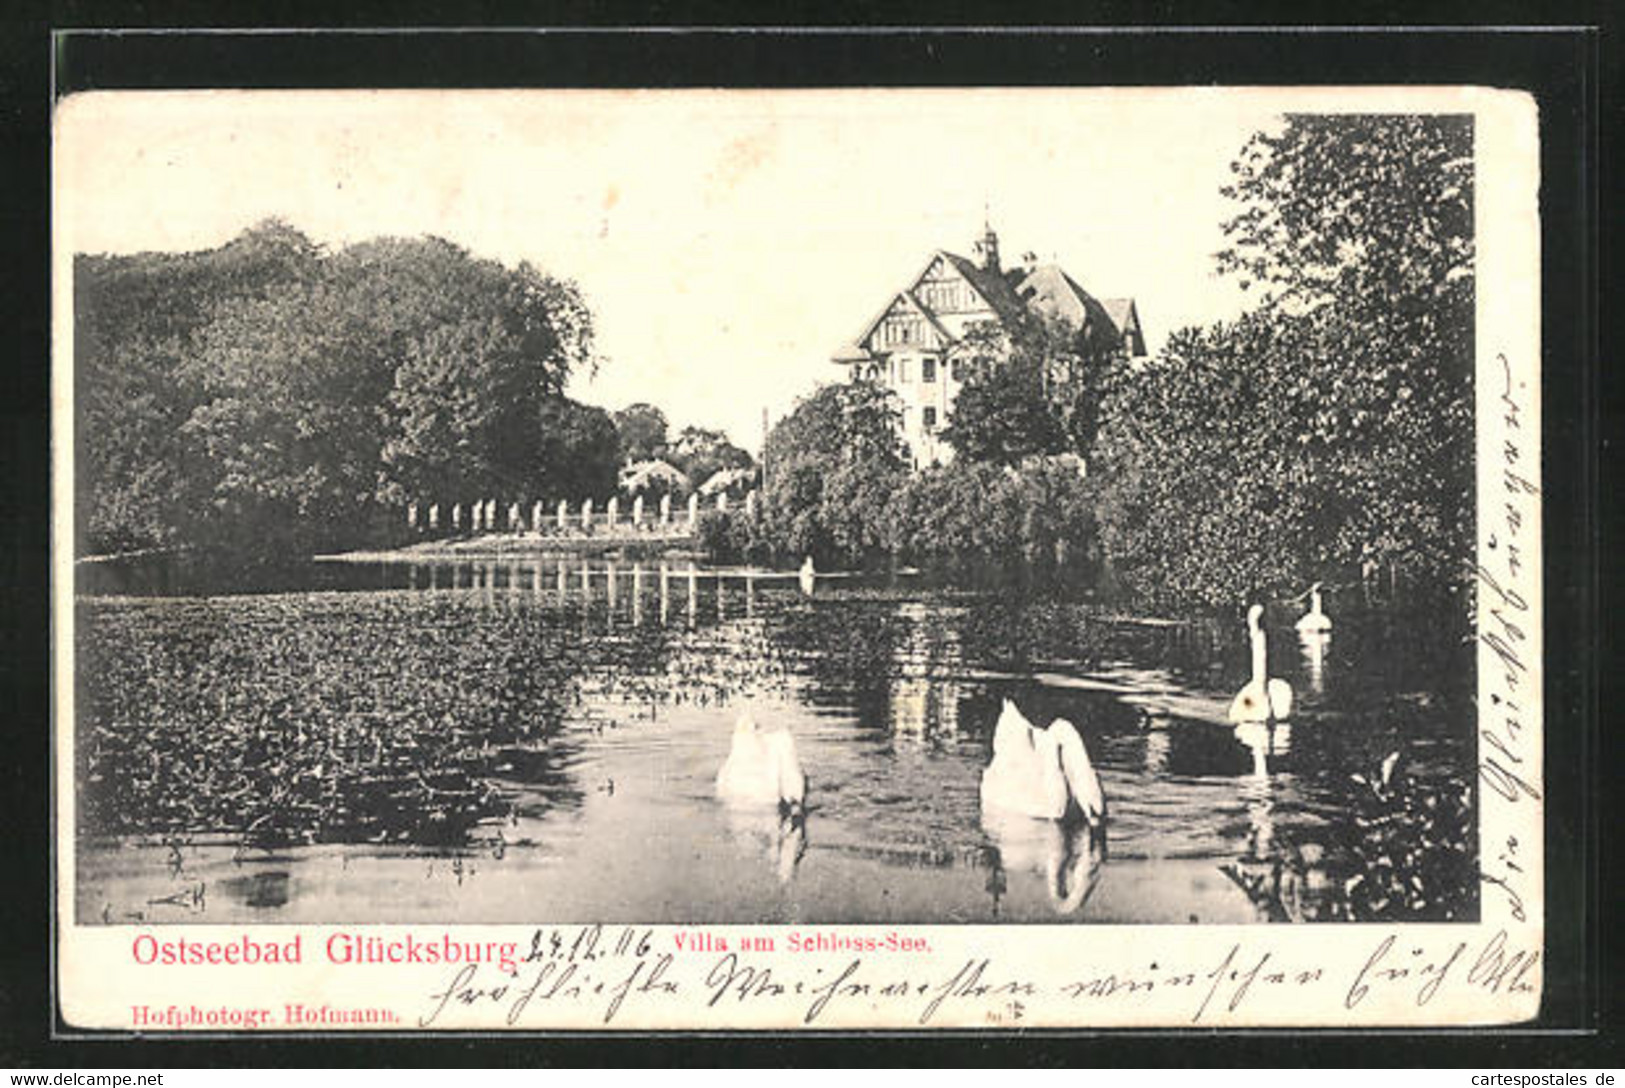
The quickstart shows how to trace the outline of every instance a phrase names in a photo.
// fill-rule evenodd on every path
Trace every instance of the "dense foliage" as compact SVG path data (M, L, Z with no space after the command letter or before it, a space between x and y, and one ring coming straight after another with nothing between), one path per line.
M1006 327L981 326L970 330L960 348L967 377L956 398L942 437L962 459L1013 466L1030 457L1069 453L1088 454L1099 424L1102 396L1107 376L1123 359L1109 318L1101 311L1080 328L1057 318L1031 315Z
M1076 458L1032 458L1017 468L964 460L916 474L895 495L888 513L893 553L907 563L950 572L974 572L1016 567L1040 576L1059 573L1077 576L1080 582L1092 582L1098 557L1095 523L1095 494L1080 473Z
M513 759L556 732L577 689L575 639L531 613L495 611L471 626L459 603L435 594L338 594L316 599L286 595L86 607L79 628L83 682L77 754L81 824L92 833L223 834L257 842L368 840L455 841L477 820L499 811L481 777L495 751Z
M826 385L802 401L770 430L764 447L765 479L761 497L759 527L762 549L778 557L798 559L810 554L822 565L859 562L882 554L890 541L887 512L891 497L907 478L908 465L900 437L898 412L890 394L869 382Z
M672 437L667 418L661 410L641 401L613 414L619 444L620 466L619 480L622 490L643 494L647 498L656 498L669 493L680 497L704 487L720 473L731 473L734 484L725 489L738 498L755 483L755 462L749 452L733 444L723 431L689 425Z
M75 357L81 548L99 551L180 544L217 548L248 556L364 539L384 506L424 495L599 493L612 486L619 448L608 414L567 402L561 390L571 374L593 364L591 316L575 287L523 264L511 270L440 239L378 239L326 254L294 229L273 220L217 249L190 254L80 255L75 260ZM581 467L602 460L607 480L582 477Z
M730 442L723 431L686 425L678 434L658 455L682 471L695 487L702 487L718 473L729 470L748 472L754 468L754 461L748 452Z
M1217 266L1259 297L1238 321L1176 332L1155 360L1131 364L1108 335L1104 312L1079 325L1037 318L972 329L958 350L967 375L943 434L957 454L952 465L907 478L886 457L866 462L832 399L775 433L784 470L773 486L772 524L751 535L716 530L717 543L787 558L805 552L855 563L886 556L938 566L964 566L1003 556L1041 564L1080 558L1134 597L1163 607L1222 606L1315 580L1359 580L1384 571L1418 585L1459 588L1471 546L1473 425L1472 136L1469 119L1450 117L1289 117L1278 133L1259 133L1241 150L1225 193L1239 203ZM1090 479L1053 467L1062 456L1083 459ZM881 410L870 424L894 428L893 416ZM855 389L825 398L870 396Z
M1017 564L1040 574L1096 562L1093 496L1076 457L1030 457L1018 466L962 459L918 473L909 473L896 424L897 410L888 391L862 381L825 386L803 401L770 432L766 449L766 482L755 517L736 507L726 514L710 511L701 519L700 543L713 557L794 564L810 554L819 566L903 562L961 574Z
M743 631L737 645L700 637L682 643L687 670L667 670L678 633L658 622L627 628L618 637L590 639L552 608L514 607L512 586L502 591L506 607L489 607L477 592L302 593L164 600L82 602L78 607L79 702L75 746L79 831L82 836L160 835L180 843L210 836L262 847L303 842L463 843L476 828L512 811L512 787L559 780L557 743L562 730L594 724L581 705L618 706L641 718L657 705L723 700L782 682L783 667L765 641ZM494 587L495 571L469 571Z
M1275 844L1274 856L1243 858L1220 867L1271 919L1284 921L1439 922L1475 920L1480 906L1480 877L1476 859L1476 821L1472 786L1458 776L1413 776L1403 769L1403 752L1396 750L1380 761L1345 776L1351 825L1348 839L1329 851L1319 844Z
M618 435L622 455L626 462L633 463L656 460L661 457L667 445L669 424L666 415L657 407L641 401L614 413L612 418Z
M1385 568L1421 585L1459 586L1471 548L1473 428L1472 147L1469 120L1451 117L1338 117L1290 117L1280 135L1259 134L1242 150L1229 193L1243 208L1225 227L1232 245L1219 255L1219 266L1262 294L1259 305L1238 322L1175 333L1161 357L1112 381L1095 453L1103 482L1102 530L1113 570L1136 593L1161 602L1233 603L1264 587L1298 585L1333 573L1353 580Z

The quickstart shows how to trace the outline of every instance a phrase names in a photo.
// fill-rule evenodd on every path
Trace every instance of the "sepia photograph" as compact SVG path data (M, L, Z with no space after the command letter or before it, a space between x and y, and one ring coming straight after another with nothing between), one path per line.
M604 989L615 956L637 964L605 1022L770 1024L811 1012L787 964L805 951L830 1024L1087 1022L1124 986L1107 1019L1184 1022L1147 1004L1188 986L1201 1009L1278 1022L1361 1014L1485 1023L1527 1016L1540 990L1539 415L1532 112L1515 95L1474 89L1269 91L1213 88L112 92L69 95L55 112L58 625L58 909L85 1026L179 1029L522 1026L544 1003L494 993L564 960ZM165 967L287 970L266 1015L145 1003ZM348 967L369 971L366 1000L322 1002ZM966 974L979 941L1014 958ZM122 996L85 993L104 971Z

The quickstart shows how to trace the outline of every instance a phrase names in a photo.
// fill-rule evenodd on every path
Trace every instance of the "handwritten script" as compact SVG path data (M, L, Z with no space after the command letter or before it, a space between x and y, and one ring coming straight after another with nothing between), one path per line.
M1531 745L1529 709L1541 696L1530 676L1538 649L1533 640L1536 619L1522 586L1539 572L1529 568L1530 541L1538 530L1539 488L1529 477L1538 474L1538 448L1531 445L1528 433L1528 380L1516 374L1506 354L1495 357L1500 382L1499 413L1500 444L1495 491L1481 496L1487 528L1477 572L1480 589L1480 638L1497 664L1488 679L1488 705L1480 708L1480 779L1488 793L1511 806L1541 801L1538 777L1530 770ZM1520 859L1520 842L1514 834L1498 842L1486 839L1482 846L1481 881L1502 896L1511 919L1526 921L1524 868Z
M1405 943L1393 934L1373 940L1367 955L1330 961L1288 959L1267 940L1230 942L1191 962L1149 962L1139 971L1097 969L1081 963L1037 972L1006 964L997 956L932 959L912 965L870 956L842 955L796 958L739 951L689 955L656 949L647 930L593 926L574 931L535 930L529 958L508 974L488 964L467 964L448 974L425 994L415 1022L423 1028L500 1021L514 1027L591 1019L608 1026L635 1006L653 1018L671 1021L688 1012L700 1023L764 1022L791 1027L860 1021L915 1026L939 1024L1017 1024L1030 1019L1036 1005L1087 1021L1089 1007L1127 1003L1151 1016L1202 1024L1243 1021L1265 995L1291 994L1292 1008L1358 1009L1367 1004L1381 1010L1426 1008L1449 988L1468 988L1478 996L1535 993L1540 949L1521 946L1502 929L1490 935Z

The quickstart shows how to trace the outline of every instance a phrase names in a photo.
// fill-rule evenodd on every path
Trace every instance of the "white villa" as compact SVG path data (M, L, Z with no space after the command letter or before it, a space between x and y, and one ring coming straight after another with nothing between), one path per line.
M971 328L985 322L1009 323L1027 311L1061 317L1081 328L1106 327L1132 358L1147 354L1134 299L1094 299L1057 265L1039 265L1030 252L1013 268L1001 268L997 236L988 226L974 248L977 261L941 249L932 254L917 275L888 300L852 343L843 346L831 360L850 369L850 379L881 382L897 394L902 404L904 436L916 468L947 461L953 452L939 437L964 377L955 351Z

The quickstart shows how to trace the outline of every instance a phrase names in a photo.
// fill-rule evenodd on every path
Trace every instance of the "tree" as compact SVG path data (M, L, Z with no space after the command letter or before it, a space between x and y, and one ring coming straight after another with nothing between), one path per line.
M89 548L190 544L247 556L350 543L376 531L372 520L397 503L465 488L521 496L542 486L613 489L619 446L607 416L564 401L562 390L571 373L593 366L591 316L575 287L522 264L511 270L440 239L375 239L327 255L290 227L272 221L206 253L76 258L75 329L81 512Z
M888 549L887 510L893 494L908 476L908 462L900 435L900 415L891 393L869 383L840 383L825 386L798 402L794 410L771 428L764 447L764 458L773 468L764 487L761 524L770 550L781 559L794 560L809 554L822 562L858 562Z
M1095 559L1094 494L1075 466L1058 459L1035 460L1018 469L989 463L958 459L912 475L895 493L888 513L889 549L907 562L951 571L994 570L1001 573L1044 574L1065 563L1089 563Z
M1351 496L1367 514L1359 549L1362 564L1403 565L1431 581L1458 582L1471 555L1474 343L1473 131L1468 116L1290 116L1279 135L1258 134L1241 150L1227 194L1242 204L1242 211L1224 226L1231 245L1218 255L1219 268L1239 275L1263 294L1262 311L1282 320L1294 313L1314 313L1315 348L1296 393L1319 402L1303 444L1321 449L1341 492Z
M1101 393L1110 371L1123 357L1112 322L1097 304L1081 327L1056 317L1033 314L1006 326L985 325L972 329L956 352L970 373L957 395L943 436L961 459L1013 466L1030 457L1072 452L1087 455L1098 426Z
M623 458L627 464L656 460L663 456L667 443L668 420L659 408L640 402L614 413L613 420L620 439Z
M266 220L219 249L187 254L143 253L125 257L78 254L74 261L74 342L77 482L82 548L101 551L160 546L176 542L178 527L187 517L181 427L200 394L183 370L193 337L228 300L259 297L313 275L321 253L309 239L278 220Z
M1320 483L1310 473L1280 386L1283 374L1302 346L1283 342L1282 330L1266 320L1250 316L1237 323L1175 332L1160 357L1112 387L1107 420L1097 444L1096 474L1102 479L1101 516L1104 541L1115 572L1139 597L1156 604L1234 604L1263 586L1289 582L1325 558L1307 547L1318 535L1305 532L1306 512L1318 507Z
M1331 303L1347 308L1383 312L1396 309L1416 317L1441 307L1451 309L1472 299L1473 231L1473 152L1470 116L1383 115L1293 115L1279 134L1255 133L1231 166L1235 181L1221 191L1243 207L1223 228L1231 244L1217 255L1219 272L1241 276L1243 287L1260 290L1266 305L1289 304L1303 311Z
M687 425L665 450L665 458L681 470L696 487L701 486L716 473L725 469L749 469L754 467L754 460L748 452L732 444L724 432Z
M619 437L610 414L603 409L560 397L547 400L540 406L538 432L541 442L538 459L540 470L537 477L540 494L550 498L565 498L575 501L591 498L601 501L616 492L620 448Z
M1226 191L1243 209L1224 226L1232 245L1218 256L1219 267L1259 293L1260 303L1237 323L1176 333L1162 357L1112 385L1097 453L1105 478L1101 515L1111 566L1135 591L1166 603L1232 603L1269 586L1298 586L1337 571L1350 576L1379 565L1401 566L1429 585L1458 586L1472 551L1472 325L1471 128L1461 117L1290 117L1279 135L1258 134L1243 148Z

